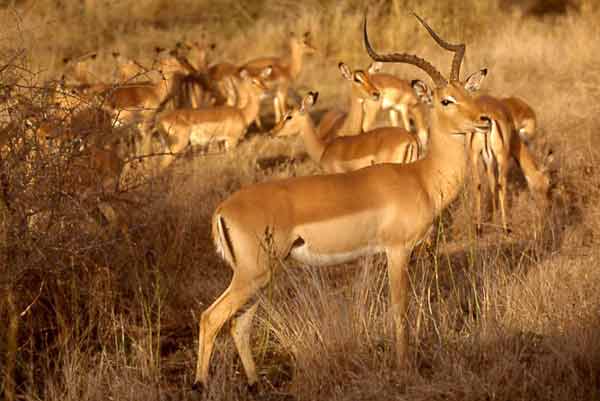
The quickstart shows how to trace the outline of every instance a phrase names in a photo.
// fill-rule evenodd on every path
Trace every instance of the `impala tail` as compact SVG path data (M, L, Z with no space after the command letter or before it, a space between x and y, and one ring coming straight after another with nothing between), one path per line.
M223 216L220 214L220 210L218 210L213 214L212 227L212 236L216 251L232 268L235 264L236 260L228 229Z

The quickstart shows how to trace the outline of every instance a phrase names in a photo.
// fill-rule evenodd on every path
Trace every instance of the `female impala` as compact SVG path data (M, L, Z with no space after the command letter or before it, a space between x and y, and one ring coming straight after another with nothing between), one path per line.
M364 102L364 115L363 130L366 131L372 128L379 110L388 111L390 122L392 126L399 126L399 114L401 118L403 127L408 131L411 131L410 117L412 117L421 145L425 148L427 137L427 127L425 119L425 107L420 101L414 90L411 82L399 78L390 74L380 73L380 69L381 63L373 63L368 70L371 80L381 93L380 97L377 101L369 100Z
M526 102L519 98L515 97L500 98L501 101L507 109L513 121L515 128L523 141L527 144L532 140L533 140L536 134L537 121L535 112Z
M531 118L531 113L515 114L516 109L511 109L507 104L506 99L498 99L488 95L478 97L476 100L483 115L491 121L491 127L489 132L480 133L474 132L468 141L473 171L476 206L476 229L479 234L482 226L481 207L481 188L478 165L481 156L487 174L489 187L492 193L493 214L496 215L497 203L499 203L502 227L508 233L508 227L506 213L506 197L508 169L511 156L519 163L529 187L533 193L542 197L547 195L550 185L549 178L543 169L539 169L532 154L519 133L529 139L533 135L535 124L535 117Z
M311 54L316 50L312 45L310 41L310 33L306 32L301 38L293 34L289 40L290 53L288 57L268 57L256 59L247 62L242 68L246 69L252 75L257 76L265 67L272 66L273 72L267 83L275 92L274 101L275 121L279 122L286 111L287 105L287 92L293 82L297 79L301 72L303 64L303 58L305 54Z
M463 83L459 81L459 71L464 53L464 45L456 45L452 70L448 81L430 62L409 54L378 55L369 45L365 20L364 39L370 56L376 60L409 63L422 69L432 78L436 86L433 92L426 91L419 94L432 104L429 151L425 158L411 164L381 164L347 173L294 178L248 186L233 194L218 206L213 216L212 233L218 253L224 258L234 271L230 285L223 293L201 316L197 367L194 387L199 389L207 384L210 360L216 335L226 321L233 317L263 287L270 281L273 271L268 260L284 260L289 257L309 265L322 266L353 260L362 255L383 252L387 254L391 299L391 309L395 319L398 362L404 364L407 354L406 314L408 303L408 280L407 263L413 247L427 233L435 218L460 193L466 170L465 134L478 128L487 129L487 121L482 119L470 92L478 89L481 81L487 73L485 69L471 76ZM232 322L231 332L250 385L256 385L257 374L250 348L250 327L258 304L254 303Z
M207 146L212 142L225 141L225 150L235 147L246 132L248 127L258 113L260 102L260 98L267 88L262 79L251 77L246 70L241 70L239 74L241 79L240 91L249 92L247 104L241 108L230 106L209 107L198 109L179 109L162 113L157 118L157 128L162 140L166 143L169 151L176 155L189 145ZM271 68L267 67L261 74L261 78L267 78L271 72ZM164 167L172 162L172 157L165 160Z
M363 132L362 128L364 115L363 106L365 100L370 99L374 101L379 99L380 93L371 80L369 74L362 70L356 70L352 71L345 63L339 62L338 67L342 75L351 84L350 109L346 112L341 110L335 109L328 110L322 117L319 123L318 130L318 136L323 142L328 142L339 136L348 136L357 135Z
M386 162L401 163L413 162L419 158L419 148L417 139L409 132L397 127L382 127L354 136L343 136L335 137L327 142L319 137L308 111L315 104L319 94L311 92L303 99L301 107L288 112L283 119L274 130L276 136L286 136L301 132L308 153L312 160L317 163L328 173L338 173L350 171L369 166Z

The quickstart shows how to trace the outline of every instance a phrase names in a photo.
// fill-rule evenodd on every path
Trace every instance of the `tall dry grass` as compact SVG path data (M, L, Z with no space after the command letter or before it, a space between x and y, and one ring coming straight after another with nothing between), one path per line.
M287 262L263 294L252 343L262 380L260 399L310 399L591 400L600 398L600 318L598 234L600 230L598 152L600 73L597 62L600 13L593 1L581 1L581 13L540 19L503 11L495 1L452 3L400 1L371 3L369 19L376 48L414 51L441 66L449 66L449 54L439 51L406 10L415 9L446 37L469 43L464 72L485 66L491 68L486 87L493 94L515 94L528 100L538 112L541 133L533 148L540 161L551 148L556 159L551 168L555 186L550 209L543 213L532 200L516 167L511 171L509 215L513 233L506 237L490 225L483 238L474 238L472 203L468 191L442 216L436 247L416 249L411 261L410 362L408 367L394 366L393 336L384 257L371 257L346 265L320 270ZM35 121L47 108L47 81L63 73L62 58L97 50L101 55L92 67L100 80L110 79L112 49L148 63L155 45L171 46L175 41L204 34L218 45L211 59L240 62L259 55L281 53L288 32L311 30L320 52L308 60L297 91L320 90L321 107L343 107L347 90L335 67L340 59L358 67L369 63L360 39L363 2L274 1L253 3L193 1L54 1L18 2L0 10L3 28L0 39L3 132L21 145L2 157L0 352L2 392L6 400L196 399L189 389L194 374L198 316L227 285L231 270L215 255L209 235L210 216L219 201L246 183L320 172L310 160L270 170L257 170L257 159L281 154L298 156L302 151L301 141L252 136L231 154L179 159L167 176L111 203L126 214L128 232L96 222L97 199L83 198L71 181L77 176L79 155L71 149L62 149L70 158L58 158L35 151L40 144L28 135L25 119ZM231 340L224 334L217 342L206 399L251 399ZM424 77L414 67L390 65L387 69L409 78ZM19 107L9 107L17 97Z

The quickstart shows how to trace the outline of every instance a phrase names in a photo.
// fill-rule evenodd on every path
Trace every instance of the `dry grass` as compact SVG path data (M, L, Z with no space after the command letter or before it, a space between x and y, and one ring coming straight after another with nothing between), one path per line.
M597 56L600 52L600 13L594 1L581 1L581 13L540 19L501 12L494 1L469 1L456 5L395 0L371 6L373 41L379 49L406 49L423 55L439 65L449 65L449 55L440 51L404 9L413 7L446 36L468 42L465 72L487 65L491 73L485 86L494 94L515 94L528 100L538 112L541 133L533 148L540 159L551 148L557 158L553 166L554 193L550 210L542 216L515 167L510 179L510 219L514 233L506 237L490 226L479 241L473 237L471 200L467 191L443 216L437 249L416 249L411 262L410 366L395 367L384 257L374 257L322 270L289 264L264 292L253 341L264 399L411 400L591 400L600 398L600 298L599 293L600 172L597 167L600 81ZM11 158L2 159L3 200L15 200L1 209L0 328L0 363L2 390L6 400L195 399L189 389L194 374L198 316L230 282L230 269L216 257L209 235L210 216L218 202L244 184L281 177L319 173L311 161L266 171L256 169L257 158L302 153L300 140L275 140L257 134L228 155L180 159L167 178L151 182L134 194L133 205L126 199L113 202L127 214L128 234L93 222L93 200L83 200L70 184L78 166L72 159L60 160L35 153L36 141L28 139ZM289 30L312 30L319 48L300 79L299 93L311 88L322 92L321 107L341 106L347 90L335 67L340 59L357 66L368 62L359 37L363 3L351 0L335 6L310 0L299 3L283 0L268 2L206 1L56 1L42 0L0 9L0 45L2 89L18 82L16 94L29 100L27 110L1 111L13 138L27 138L23 122L29 112L51 107L44 103L44 82L60 74L62 57L98 49L101 55L94 67L99 79L110 78L110 52L114 49L147 63L154 45L169 46L181 38L205 34L219 44L211 59L240 62L257 55L278 53ZM222 335L217 342L207 399L250 399L231 339ZM388 67L409 78L423 76L412 67Z

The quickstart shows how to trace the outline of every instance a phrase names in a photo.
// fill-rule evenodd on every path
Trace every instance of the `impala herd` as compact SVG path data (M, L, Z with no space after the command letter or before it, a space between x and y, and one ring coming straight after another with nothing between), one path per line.
M234 271L230 285L200 317L195 389L208 385L209 365L216 336L224 324L232 318L231 333L250 386L257 384L258 376L250 348L251 323L257 309L256 296L282 265L271 261L291 259L316 267L351 261L363 255L386 253L392 310L395 321L397 359L401 367L407 360L408 261L413 248L428 234L436 217L459 195L468 171L472 170L477 232L482 228L479 161L481 157L492 194L493 215L499 206L502 228L508 230L506 211L507 172L511 158L517 161L534 195L547 197L550 185L548 175L536 162L527 144L536 136L536 114L528 104L515 97L502 98L476 94L488 72L484 68L461 80L460 72L466 45L446 43L422 18L415 16L441 48L454 53L451 68L447 76L426 60L409 53L378 54L369 42L366 15L364 22L364 44L374 63L363 71L339 62L339 70L350 86L350 106L348 110L327 110L317 124L310 113L319 99L316 91L307 92L298 106L288 107L288 93L301 72L305 55L316 52L308 34L290 37L288 56L260 58L238 65L229 63L207 64L208 47L198 42L181 44L167 55L160 54L157 63L158 77L153 80L136 79L150 70L115 53L120 65L116 70L119 83L92 82L83 65L94 55L68 62L74 66L69 78L78 80L77 85L62 83L53 100L65 113L62 121L76 131L76 118L87 110L85 104L99 104L99 118L110 127L134 127L131 154L138 158L159 149L159 171L165 170L186 148L218 146L221 151L233 151L253 123L261 129L261 99L272 98L275 121L272 136L301 135L309 156L326 174L285 179L245 186L217 206L212 219L212 236L218 253ZM408 81L380 71L383 62L412 64L428 74L434 86L419 80ZM110 140L104 143L97 158L98 170L115 173L116 160ZM375 127L378 113L383 111L389 117L389 125ZM39 126L38 133L46 139L53 137L51 126Z

